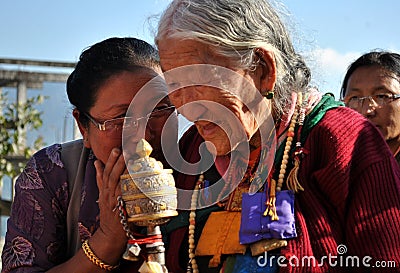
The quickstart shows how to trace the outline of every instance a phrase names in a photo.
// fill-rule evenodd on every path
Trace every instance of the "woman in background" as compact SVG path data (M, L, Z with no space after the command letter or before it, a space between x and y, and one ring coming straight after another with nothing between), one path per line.
M341 92L341 97L347 106L359 112L371 121L382 133L393 154L400 166L400 67L400 55L394 52L382 51L372 51L361 56L351 64L349 66L343 81Z

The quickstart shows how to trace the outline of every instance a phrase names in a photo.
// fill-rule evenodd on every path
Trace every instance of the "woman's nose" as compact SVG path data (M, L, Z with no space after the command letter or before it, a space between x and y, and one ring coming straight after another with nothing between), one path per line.
M368 97L366 97L362 105L362 111L361 113L365 116L369 116L375 113L375 112L377 105L375 101L372 98Z
M190 102L181 106L178 110L185 118L192 122L194 122L200 119L202 119L206 118L205 115L207 112L207 108L205 104L194 102Z

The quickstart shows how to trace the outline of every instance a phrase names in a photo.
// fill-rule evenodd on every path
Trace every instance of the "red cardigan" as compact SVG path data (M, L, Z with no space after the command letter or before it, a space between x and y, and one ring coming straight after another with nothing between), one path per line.
M303 147L310 152L302 159L298 178L305 191L296 194L295 213L298 237L289 241L288 246L282 249L281 254L295 262L293 255L301 261L304 256L314 257L318 263L325 255L323 267L281 267L279 272L357 272L384 272L383 268L374 267L376 261L395 261L397 268L387 268L387 272L400 272L400 169L379 131L367 120L352 110L344 107L340 107L328 111L318 124L312 129ZM177 259L188 259L184 257L179 257L178 250L188 228L180 228L170 235L172 245L166 257L169 270L176 273L180 271L177 267ZM197 147L203 141L195 129L191 128L181 140L182 153L190 162L198 161ZM346 263L346 256L330 260L338 262L336 266L330 266L328 257L338 255L338 245L344 245L347 249L345 254L358 257L360 266L362 266L364 257L369 255L372 259L365 258L372 268L344 267ZM196 180L194 176L177 177L177 186L183 188L192 188ZM347 264L353 264L350 258Z
M347 247L346 254L360 258L360 265L363 257L368 256L372 257L370 264L375 266L375 261L396 261L397 269L389 268L387 272L400 272L400 172L399 167L379 131L365 119L350 109L341 107L336 109L328 111L316 127L312 129L303 147L311 152L303 158L299 172L299 180L305 190L296 195L295 212L297 224L300 231L298 239L289 241L289 246L281 251L287 257L293 254L298 257L313 256L318 260L325 255L337 255L337 248L341 243ZM328 263L325 267L306 272L343 272L345 268L336 266L328 269ZM300 268L288 268L281 268L281 272L305 272ZM383 268L370 268L374 272L383 272ZM357 268L347 268L351 272L355 272ZM366 272L366 267L360 271Z

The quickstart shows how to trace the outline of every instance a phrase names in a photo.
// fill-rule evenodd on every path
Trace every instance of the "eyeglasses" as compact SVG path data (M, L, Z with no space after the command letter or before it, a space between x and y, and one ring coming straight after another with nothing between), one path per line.
M400 94L386 93L382 94L378 94L369 96L360 97L356 96L349 96L344 98L343 100L346 105L347 106L353 109L360 109L364 106L364 102L367 98L370 101L372 101L380 108L390 103L395 100L399 99L400 98Z
M121 117L108 120L101 123L94 118L89 114L85 112L82 113L100 130L105 132L106 136L117 137L121 137L122 130L126 130L127 134L134 135L138 132L139 122L148 119L150 123L150 121L168 117L176 110L174 106L169 106L159 109L155 110L149 114L145 116L139 118L127 117Z

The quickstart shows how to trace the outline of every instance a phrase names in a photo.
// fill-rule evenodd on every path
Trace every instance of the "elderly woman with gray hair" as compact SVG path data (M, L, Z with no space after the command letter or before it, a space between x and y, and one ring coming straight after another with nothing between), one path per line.
M295 50L286 28L274 7L266 0L176 0L171 2L161 17L156 38L161 64L169 89L170 100L186 118L194 123L181 140L181 154L187 162L178 166L177 182L181 214L164 228L169 235L167 247L167 267L174 272L329 272L377 270L379 262L398 266L390 271L400 272L400 171L379 131L371 124L328 94L323 95L310 86L311 73L303 59Z

